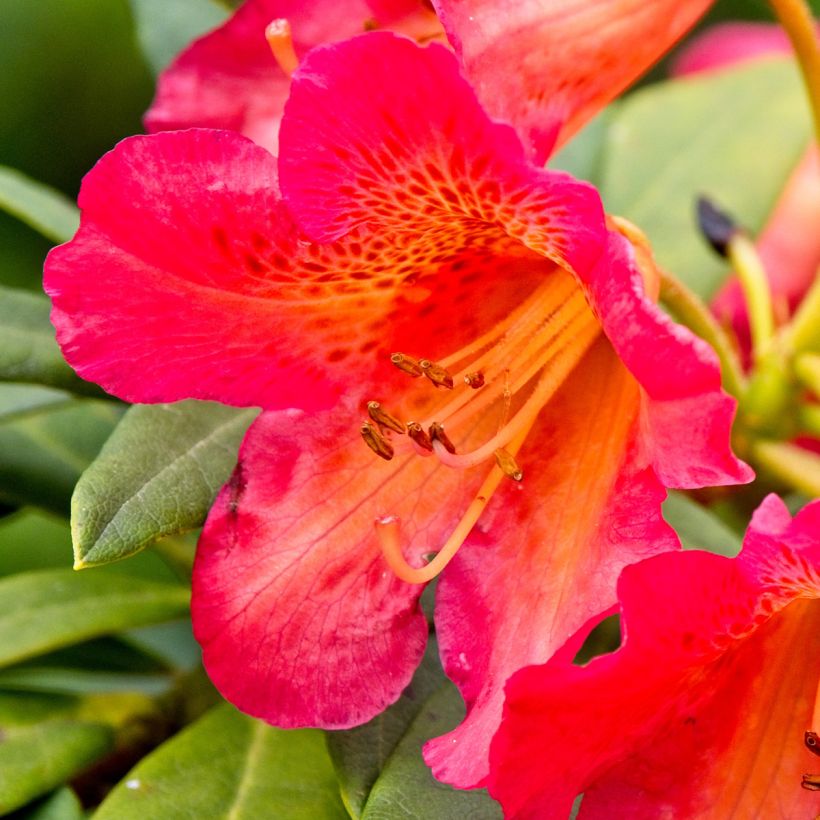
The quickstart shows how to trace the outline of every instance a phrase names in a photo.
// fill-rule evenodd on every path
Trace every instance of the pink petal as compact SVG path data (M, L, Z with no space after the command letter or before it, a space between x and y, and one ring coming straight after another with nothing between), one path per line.
M734 456L730 447L730 434L736 403L722 391L719 362L711 348L687 329L674 323L647 297L632 245L621 235L611 231L607 252L593 269L582 277L604 330L622 361L637 379L646 395L643 411L643 445L647 448L650 461L663 484L668 487L689 488L749 482L753 477L752 471Z
M710 0L519 0L504 3L496 0L433 0L436 9L478 95L492 116L514 124L529 146L537 162L544 162L555 144L563 143L665 53L694 23L711 4Z
M297 56L301 56L316 45L352 36L365 30L365 22L373 16L368 3L361 0L247 0L225 24L194 42L160 75L156 96L145 117L146 128L152 132L193 127L212 127L239 131L273 152L277 150L279 124L291 81L277 64L265 39L265 28L273 19L284 18L290 22Z
M360 442L356 409L342 404L331 412L307 415L294 411L263 413L246 436L236 474L221 493L209 517L198 548L194 572L192 613L196 637L203 646L206 670L223 695L246 712L284 727L312 725L338 729L364 722L393 702L408 682L425 646L428 626L417 602L424 587L400 582L388 567L376 539L374 521L385 514L400 515L406 556L415 566L422 563L420 555L436 549L459 517L463 499L475 493L482 476L455 474L435 459L397 453L392 462L381 461Z
M606 341L601 339L545 409L518 460L524 469L524 482L500 490L478 528L441 577L436 601L436 625L446 672L459 687L468 707L467 719L451 733L426 744L425 757L437 778L465 789L483 785L489 768L489 744L501 720L504 683L521 667L546 661L592 616L615 603L615 582L624 565L679 545L676 538L660 516L660 504L666 496L638 443L641 396L635 380L622 366Z
M457 231L464 245L478 245L500 236L511 237L561 265L578 271L589 267L599 256L603 232L601 204L595 190L562 174L537 170L525 162L522 146L511 128L489 121L467 82L459 75L455 57L436 43L422 50L410 42L386 33L375 33L311 52L296 73L281 134L282 156L279 164L283 192L304 231L315 240L330 241L361 223L396 232ZM389 70L373 71L373 65L389 66Z
M584 791L581 817L744 817L812 817L820 808L819 796L800 788L800 773L811 771L814 759L803 746L803 731L809 728L818 678L820 606L814 599L820 597L820 504L810 505L791 522L781 501L770 496L754 516L742 553L735 560L700 552L662 554L624 569L619 585L625 641L621 649L577 668L564 657L520 671L508 684L504 723L492 745L493 772L490 787L510 818L565 817L577 793Z

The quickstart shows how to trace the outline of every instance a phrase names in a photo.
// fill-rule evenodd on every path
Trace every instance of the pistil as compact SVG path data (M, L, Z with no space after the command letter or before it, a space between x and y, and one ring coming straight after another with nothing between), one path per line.
M298 69L298 59L294 47L291 28L289 21L285 17L272 20L265 30L265 37L276 61L283 72L289 77Z

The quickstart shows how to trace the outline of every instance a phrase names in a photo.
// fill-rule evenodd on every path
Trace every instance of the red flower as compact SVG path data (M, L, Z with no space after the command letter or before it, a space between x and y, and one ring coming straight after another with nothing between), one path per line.
M290 87L291 61L297 61L312 47L354 36L374 27L387 27L426 41L439 35L442 30L433 12L420 0L247 0L222 26L198 39L188 46L159 77L155 99L145 117L146 128L152 132L198 127L237 130L276 154L278 146L278 131ZM293 35L283 37L279 60L275 58L265 36L266 27L273 21L284 23Z
M659 514L665 486L692 487L749 480L750 472L731 455L728 442L734 403L722 393L712 350L666 318L649 297L657 285L647 250L605 227L599 199L592 186L529 165L513 129L489 120L447 50L377 33L311 52L296 73L281 129L280 184L272 155L234 133L197 130L126 139L88 174L81 193L82 227L73 241L50 254L45 275L60 343L77 371L130 401L162 401L194 396L267 408L245 439L236 473L216 502L203 533L194 570L193 619L209 673L224 695L246 711L280 725L344 727L365 721L398 697L422 655L428 629L417 602L423 588L391 573L381 547L403 578L419 581L440 569L441 556L425 567L424 554L460 550L441 576L435 614L445 667L468 701L468 718L455 732L427 747L437 776L466 787L482 782L488 770L487 746L500 718L503 683L520 666L545 661L586 619L614 602L614 581L623 566L678 544ZM377 408L363 429L366 402L377 401L402 423L386 421ZM418 379L390 363L396 353L437 364L399 362Z
M584 793L579 818L808 818L820 812L817 737L820 709L816 701L820 661L820 503L814 502L792 520L779 498L769 496L754 516L741 553L735 560L700 552L672 553L651 558L623 570L618 586L624 641L621 649L579 668L571 659L593 622L575 636L545 665L521 670L508 682L504 721L492 745L491 792L501 800L508 818L566 818L576 794Z

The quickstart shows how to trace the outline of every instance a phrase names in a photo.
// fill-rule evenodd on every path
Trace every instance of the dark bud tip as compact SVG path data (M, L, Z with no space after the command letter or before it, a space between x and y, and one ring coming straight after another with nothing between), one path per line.
M699 228L703 236L720 256L726 258L728 253L728 246L731 240L740 230L733 218L716 206L711 200L704 196L699 196L697 201L696 209Z

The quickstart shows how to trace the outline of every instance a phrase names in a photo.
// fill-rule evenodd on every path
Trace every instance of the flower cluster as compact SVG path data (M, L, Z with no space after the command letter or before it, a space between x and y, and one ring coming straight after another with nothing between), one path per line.
M225 25L191 45L164 74L145 123L152 134L125 139L87 174L81 193L82 223L74 239L48 256L45 282L62 351L79 374L129 402L163 402L195 397L262 409L205 524L194 565L192 614L207 671L221 693L241 709L281 727L346 728L365 722L399 698L420 660L429 634L419 596L436 576L435 625L444 670L462 692L468 715L454 731L427 744L424 755L437 778L461 788L488 786L510 817L565 817L577 793L585 792L583 816L750 816L769 800L809 813L813 795L778 778L807 768L806 749L790 737L808 728L816 668L820 544L818 506L791 518L773 497L760 508L737 560L684 552L660 512L667 490L747 483L753 474L729 446L735 402L723 389L713 349L658 308L660 273L640 229L606 213L593 186L542 166L545 159L678 39L710 2L495 2L487 0L408 2L248 0ZM621 599L625 640L620 651L578 668L571 661L593 623L616 610ZM785 666L791 665L787 695L777 691Z

